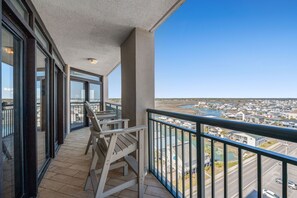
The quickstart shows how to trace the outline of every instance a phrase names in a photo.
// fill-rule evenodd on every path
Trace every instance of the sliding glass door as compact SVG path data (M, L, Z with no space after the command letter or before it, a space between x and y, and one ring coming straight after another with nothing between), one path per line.
M22 97L21 83L22 75L22 52L23 40L13 32L2 26L2 52L1 75L2 115L1 133L2 147L2 151L1 156L3 164L2 168L3 170L3 191L2 193L3 197L19 197L23 191L23 153L22 128L20 127L22 124L21 118L22 108Z
M44 52L38 47L36 47L36 65L37 69L36 86L36 108L37 130L37 163L38 171L39 175L43 170L44 166L49 158L49 134L48 125L49 121L48 117L48 95L49 91L48 84L48 58Z
M71 96L70 101L70 106L71 130L72 130L88 126L90 124L89 120L86 116L86 112L84 106L85 101L88 101L90 104L92 109L99 112L102 108L102 77L98 75L83 71L76 69L71 69L70 74L71 75L70 92Z

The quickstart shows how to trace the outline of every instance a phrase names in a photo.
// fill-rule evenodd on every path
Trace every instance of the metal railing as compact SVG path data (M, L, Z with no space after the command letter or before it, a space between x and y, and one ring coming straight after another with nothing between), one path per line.
M73 129L84 126L85 120L85 115L84 102L70 102L70 123L71 129Z
M277 173L282 177L281 184L282 197L288 197L288 166L297 166L297 158L282 153L278 150L267 149L232 140L229 136L223 137L213 135L206 130L210 127L218 127L226 129L229 131L238 131L259 137L263 137L297 143L297 130L293 129L239 122L235 121L175 113L152 109L148 109L149 151L149 169L156 177L169 191L175 197L237 197L245 197L254 192L254 197L261 197L265 194L263 186L264 168L272 166L282 170ZM251 192L243 182L243 175L245 170L250 166L255 169L255 182L251 184L253 191ZM233 166L231 166L229 152L231 148L235 151ZM236 170L237 175L229 180L231 170ZM279 143L275 143L272 147L283 149ZM221 154L220 160L216 159L218 148ZM249 165L254 162L254 166ZM293 150L297 149L296 145Z
M110 111L114 111L116 113L117 119L121 119L122 117L122 106L119 104L112 103L108 102L105 102L105 104L106 110Z
M85 126L86 119L86 115L84 106L84 102L70 102L70 123L71 129L75 129L78 128ZM95 111L100 111L101 109L101 103L99 102L89 102L91 106L91 108Z
M2 137L4 138L9 136L13 134L14 132L14 110L13 105L3 105L2 108Z

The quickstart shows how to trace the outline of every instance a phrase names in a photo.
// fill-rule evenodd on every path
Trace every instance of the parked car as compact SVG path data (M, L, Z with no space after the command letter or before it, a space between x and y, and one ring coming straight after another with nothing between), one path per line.
M290 180L288 180L288 186L290 189L297 190L297 184L294 182ZM282 179L280 178L276 178L275 181L277 183L282 184Z
M297 184L294 182L290 180L288 182L288 186L290 189L297 190Z
M271 191L266 189L263 189L263 194L264 196L262 197L267 198L280 198L278 195Z
M276 178L275 181L277 183L282 184L282 179L280 178Z

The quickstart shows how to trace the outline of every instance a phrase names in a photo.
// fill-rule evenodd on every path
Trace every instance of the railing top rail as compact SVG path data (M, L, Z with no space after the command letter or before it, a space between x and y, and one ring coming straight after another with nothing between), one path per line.
M187 114L172 112L160 110L152 109L147 109L147 112L150 113L166 116L173 117L180 119L197 123L202 124L204 124L212 126L220 127L233 130L245 132L252 134L283 140L293 142L297 142L297 130L289 128L278 127L274 126L265 125L249 123L242 122L233 120L229 120L217 118L212 118L206 117Z
M7 104L3 103L5 104L2 103L2 107L13 107L15 105L11 104Z

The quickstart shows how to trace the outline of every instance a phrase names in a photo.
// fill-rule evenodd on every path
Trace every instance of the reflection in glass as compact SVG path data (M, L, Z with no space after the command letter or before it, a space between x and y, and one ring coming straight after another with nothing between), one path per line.
M89 89L89 101L91 105L91 108L96 112L101 110L101 103L100 105L101 99L101 93L100 84L90 84Z
M90 102L100 102L100 85L98 84L90 84L89 97Z
M8 31L2 27L2 61L1 66L2 70L1 77L2 88L1 86L2 100L2 152L1 156L3 161L3 193L4 197L15 197L15 175L17 175L16 178L21 179L21 173L19 168L20 162L19 164L20 144L19 140L20 134L16 118L15 111L18 107L16 105L16 100L14 92L15 90L14 77L15 73L20 67L20 41L12 34Z
M47 116L47 74L46 70L47 66L47 57L41 51L38 47L36 50L36 63L37 71L36 76L37 74L36 89L36 103L37 101L36 107L37 113L36 111L37 125L37 160L38 172L42 171L43 166L46 161L48 157L48 149Z
M84 126L85 120L85 112L84 108L85 96L85 87L83 82L73 81L71 81L71 100L70 107L71 129L72 129Z
M85 100L85 92L84 83L76 81L71 81L71 102L84 102Z

